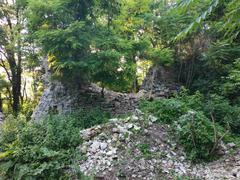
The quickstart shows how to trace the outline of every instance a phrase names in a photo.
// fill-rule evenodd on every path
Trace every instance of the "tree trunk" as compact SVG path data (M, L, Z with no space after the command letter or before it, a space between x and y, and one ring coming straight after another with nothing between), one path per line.
M101 93L101 97L104 98L104 91L105 87L103 86L102 85Z
M3 108L3 103L1 95L1 92L0 95L0 112L2 112Z
M133 58L133 61L135 65L134 75L132 85L132 91L133 93L137 93L139 88L137 76L137 59L136 61L134 54L132 58Z
M138 91L138 86L139 88L137 77L135 76L133 80L132 91L133 93L137 93Z
M22 61L22 57L21 44L21 40L19 37L17 40L17 48L16 55L17 57L14 56L14 52L11 52L11 54L13 54L12 58L9 59L12 61L12 68L10 62L10 67L12 74L12 88L13 104L12 108L15 115L20 111L21 90L21 83L22 65L21 67ZM17 9L16 12L17 26L20 26L19 11L19 9ZM21 33L21 29L17 27L17 31L20 36Z
M21 90L21 74L17 73L14 76L13 74L12 81L12 93L13 103L12 107L14 114L17 114L19 112L20 108L20 104Z

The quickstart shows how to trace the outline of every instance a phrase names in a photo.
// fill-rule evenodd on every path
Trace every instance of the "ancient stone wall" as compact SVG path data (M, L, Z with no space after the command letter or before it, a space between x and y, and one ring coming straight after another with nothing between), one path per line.
M49 82L46 89L43 93L38 106L36 108L32 116L33 119L39 119L46 115L50 112L59 113L63 113L70 112L76 109L83 108L88 109L95 108L99 108L105 111L109 112L113 115L117 115L124 114L131 112L137 107L140 99L143 98L161 98L170 96L176 89L177 85L173 83L173 79L171 73L160 66L158 66L151 69L145 79L142 86L140 91L136 94L130 93L122 93L114 92L109 90L105 90L103 98L101 92L101 88L95 84L91 84L85 85L80 88L75 88L64 85L58 81Z
M144 80L140 89L140 91L142 91L144 92L146 97L150 98L167 97L171 96L173 93L179 90L179 84L175 83L175 75L172 68L162 66L158 65L154 65L156 66L151 67Z
M101 92L101 88L94 84L87 85L79 89L69 89L60 82L55 82L50 84L50 85L44 92L40 100L39 104L35 110L32 116L33 119L38 119L46 115L50 112L57 113L63 113L70 112L76 109L81 108L88 109L95 108L99 108L105 111L109 112L113 115L117 115L122 114L133 111L136 107L140 98L137 94L129 94L119 93L111 91L105 90L104 97L102 97Z

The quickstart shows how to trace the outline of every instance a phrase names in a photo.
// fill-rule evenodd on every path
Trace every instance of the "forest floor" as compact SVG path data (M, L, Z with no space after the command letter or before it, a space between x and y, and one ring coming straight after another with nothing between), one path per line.
M95 177L97 179L110 180L125 179L134 180L147 179L151 180L156 179L208 179L212 180L227 179L240 179L240 151L238 151L232 146L227 149L235 152L231 154L229 153L225 155L220 159L211 163L194 165L190 163L182 149L177 143L172 134L168 125L157 123L155 116L147 116L138 110L133 115L128 117L111 119L109 123L94 127L81 131L81 135L85 142L79 147L81 152L85 158L79 162L81 171L88 175Z

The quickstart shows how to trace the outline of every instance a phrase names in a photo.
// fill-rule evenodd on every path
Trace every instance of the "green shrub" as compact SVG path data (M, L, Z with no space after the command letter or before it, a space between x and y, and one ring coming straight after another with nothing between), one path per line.
M207 117L212 118L214 118L217 123L218 121L218 123L226 128L230 128L231 131L235 133L240 133L239 128L240 130L240 107L230 105L229 101L222 97L215 94L213 95L211 95L206 102L204 107L203 110Z
M139 143L141 144L137 144L137 148L139 149L144 156L147 156L151 154L150 148L149 144L143 143Z
M188 110L185 104L182 102L176 99L172 98L173 99L168 99L156 100L152 102L146 101L141 102L140 107L143 111L153 115L157 117L159 122L162 122L170 124L175 121Z
M171 66L173 64L174 60L173 55L173 51L171 49L167 48L162 48L164 49L151 49L148 53L149 58L153 61L154 64L157 64L165 66Z
M193 109L197 111L199 110L201 111L205 105L204 104L204 98L203 94L202 94L198 91L197 90L194 94L190 95L188 90L182 87L180 93L174 97L173 98L178 100L182 102L188 109Z
M158 120L162 122L171 124L173 122L177 120L181 115L185 114L188 110L192 109L197 110L201 110L204 106L203 101L204 103L204 100L203 95L198 92L192 95L189 95L187 90L186 89L182 89L180 93L174 97L173 97L169 99L165 99L155 100L151 102L147 101L142 101L140 104L140 108L145 112L150 113L158 117Z
M97 108L96 109L88 110L81 109L73 112L74 113L69 114L68 117L69 119L73 119L74 123L75 121L75 126L81 127L81 128L85 129L93 126L99 124L106 123L110 117L110 114L103 111Z
M21 114L24 114L25 115L27 120L30 120L31 118L31 116L34 110L38 103L38 101L36 100L28 100L24 101L21 107Z
M140 102L140 108L144 111L148 113L154 114L158 119L158 120L162 122L171 124L172 122L177 121L180 116L184 114L189 110L202 111L206 117L212 120L212 118L222 126L227 129L230 129L231 132L238 134L240 134L240 107L231 105L228 100L221 96L214 94L208 96L204 98L204 97L201 93L197 92L193 95L189 95L187 89L183 89L180 93L174 97L167 99L155 100L151 102L147 101Z
M12 143L17 139L17 136L25 126L26 126L27 122L24 116L20 115L16 118L12 115L9 115L1 126L0 135L0 150L1 150L7 147L5 146Z
M194 161L201 160L208 160L214 157L214 153L217 147L219 136L219 126L210 121L202 112L190 111L188 111L185 115L181 116L178 121L175 122L174 130L178 138L180 143L184 148L188 156L188 158Z
M226 114L228 115L224 117L223 121L225 125L226 126L230 128L231 132L235 133L236 134L240 135L240 107L234 106L233 107L232 105L231 110L229 114Z
M64 115L52 115L38 123L28 122L22 117L15 118L12 116L7 117L1 129L0 144L0 177L6 179L10 179L14 178L19 179L72 179L73 177L82 178L82 175L79 171L73 170L74 158L76 162L80 158L77 147L81 145L82 141L79 133L81 129L105 122L107 119L107 115L99 110L92 110L88 111L80 110L70 114Z
M144 101L140 103L140 109L146 113L150 113L157 117L159 122L164 122L173 125L174 128L178 127L177 134L179 138L179 143L182 144L185 150L189 154L189 158L195 161L199 160L197 159L206 160L210 159L214 157L213 149L216 144L216 138L214 135L214 128L216 125L216 130L219 132L229 132L228 136L236 137L236 133L239 134L240 124L240 107L236 106L232 106L226 99L220 96L216 95L211 95L206 98L198 92L192 95L188 94L187 90L183 89L179 94L169 99L164 99L151 101ZM193 112L192 116L189 112ZM194 145L193 141L197 142Z

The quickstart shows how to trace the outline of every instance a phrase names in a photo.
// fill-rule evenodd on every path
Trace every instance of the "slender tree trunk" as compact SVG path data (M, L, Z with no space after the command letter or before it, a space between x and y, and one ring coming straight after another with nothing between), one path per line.
M133 61L136 67L135 68L133 80L132 85L132 92L134 93L138 92L139 84L138 86L137 72L137 59L136 61L135 56L131 57L133 58Z
M153 90L154 86L154 82L157 70L158 67L155 65L153 68L153 72L151 78L151 86L150 84L151 87L149 95L149 99L153 98L152 97Z
M22 66L21 68L22 60L21 42L21 40L22 39L18 38L17 43L17 49L16 53L17 57L13 57L15 63L14 64L12 75L12 85L13 103L13 110L14 114L17 114L20 110L21 91L21 83ZM19 9L16 10L17 25L20 26ZM21 30L18 26L17 30L18 34L21 34Z
M11 75L12 75L11 80L12 90L11 88L12 96L12 107L14 114L17 114L19 112L20 108L21 89L21 54L22 53L18 53L17 55L18 59L18 63L16 63L16 59L13 52L9 51L8 53L9 57L8 62L10 67Z
M3 108L3 103L1 95L1 92L0 95L0 112L2 112Z
M101 97L104 98L104 91L105 87L103 86L102 85L101 93Z
M132 92L135 93L138 91L138 84L137 77L135 75L133 82L132 88Z
M17 73L14 76L13 74L12 81L12 93L13 103L12 108L14 113L17 114L19 112L20 108L20 104L21 90L21 74Z

